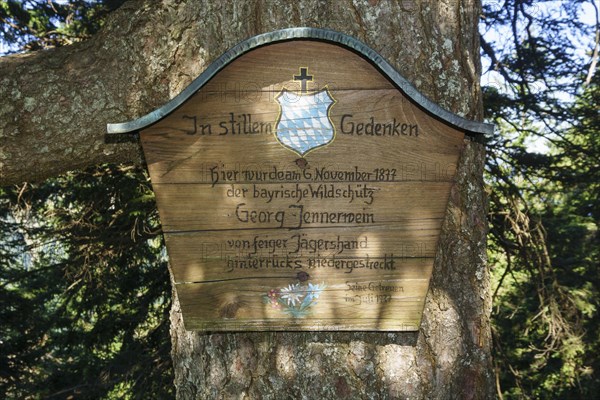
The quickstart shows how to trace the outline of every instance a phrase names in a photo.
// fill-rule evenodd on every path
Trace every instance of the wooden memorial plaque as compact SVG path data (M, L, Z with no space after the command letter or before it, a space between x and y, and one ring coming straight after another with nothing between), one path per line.
M111 133L139 131L153 186L186 329L209 331L281 330L418 330L421 319L440 232L464 136L491 132L491 126L463 119L426 100L378 55L361 43L340 33L316 29L295 28L254 37L228 51L183 92L164 107L136 121L108 125Z

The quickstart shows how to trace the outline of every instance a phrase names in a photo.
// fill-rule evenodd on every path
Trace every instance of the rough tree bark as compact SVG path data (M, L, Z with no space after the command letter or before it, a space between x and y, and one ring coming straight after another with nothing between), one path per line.
M105 123L134 119L160 106L190 83L209 63L231 46L252 35L286 27L305 26L329 28L357 37L380 53L423 93L449 110L472 119L481 119L479 47L477 28L480 9L479 0L401 0L391 1L247 0L232 2L202 0L131 0L115 13L101 33L85 43L50 51L0 58L0 185L42 179L68 170L106 161L142 161L137 143L105 143ZM290 333L199 334L184 331L177 300L171 314L175 382L179 399L232 398L428 398L486 399L495 397L490 351L490 305L489 280L485 256L485 199L482 177L484 151L480 144L468 142L462 155L440 242L421 330L417 333L346 333L336 332Z

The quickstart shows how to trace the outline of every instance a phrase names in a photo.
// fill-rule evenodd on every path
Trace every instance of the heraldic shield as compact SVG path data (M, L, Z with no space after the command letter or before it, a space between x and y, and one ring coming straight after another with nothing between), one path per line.
M335 101L328 90L325 88L315 94L297 94L284 89L276 98L281 108L280 115L276 127L276 138L284 147L288 148L302 156L314 149L330 143L335 137L335 129L329 117L329 111Z

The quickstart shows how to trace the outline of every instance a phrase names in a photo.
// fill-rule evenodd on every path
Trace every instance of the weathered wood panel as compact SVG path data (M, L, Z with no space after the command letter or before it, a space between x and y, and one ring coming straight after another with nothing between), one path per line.
M318 228L300 231L259 229L253 230L191 232L178 234L168 234L166 237L175 283L209 281L256 276L257 271L267 271L274 275L292 277L300 270L306 271L313 277L329 271L319 272L317 267L319 260L338 259L360 259L381 257L386 254L396 260L397 265L395 276L404 276L415 268L420 269L432 262L436 250L438 227L424 228L422 222L417 220L414 227L390 228L386 226L370 227L364 230L356 229L328 229Z
M371 271L332 277L330 272L310 278L316 286L322 285L322 289L317 290L315 298L305 301L314 293L309 286L302 283L291 283L296 277L271 278L262 276L240 280L217 282L178 284L177 288L183 313L196 316L191 326L202 324L208 327L214 321L230 321L235 330L243 330L246 323L264 323L264 329L301 329L332 325L341 330L355 329L368 330L407 330L418 326L432 266L432 260L428 265L418 269L405 268L404 274L413 278L399 278L393 272L385 273ZM294 303L287 303L286 288L298 298Z
M155 185L158 206L163 210L161 217L164 231L168 233L181 231L239 229L294 229L324 227L355 227L400 224L410 220L437 220L440 225L446 207L449 183L388 183L292 184L276 182L246 185L238 183L214 186L207 184ZM273 199L277 195L281 197Z
M141 132L141 140L151 175L186 328L204 330L299 330L322 329L351 330L418 330L439 235L465 134L431 115L412 102L367 60L337 45L312 41L298 41L269 45L253 50L232 62L172 114Z
M331 110L330 117L336 132L336 146L328 146L327 152L312 152L307 172L314 174L324 168L334 171L343 166L348 167L360 166L361 171L372 172L384 165L396 170L394 180L441 181L451 180L455 173L457 151L462 145L463 134L447 128L443 123L428 116L407 100L398 90L330 91L337 101ZM223 169L230 171L242 170L269 172L274 168L281 172L298 171L295 160L285 156L286 149L276 141L267 139L273 137L280 108L277 101L247 105L214 95L204 98L199 94L169 117L146 130L150 135L143 135L142 140L148 164L155 183L211 181L211 168L221 163ZM404 146L403 152L399 155L397 147ZM374 133L380 126L379 135ZM193 108L191 101L197 102ZM390 146L393 141L400 142Z

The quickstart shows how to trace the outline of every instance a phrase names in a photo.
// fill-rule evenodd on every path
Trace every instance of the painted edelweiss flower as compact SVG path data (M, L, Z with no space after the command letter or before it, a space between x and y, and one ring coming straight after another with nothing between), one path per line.
M323 288L322 285L309 283L308 286L309 292L311 293L312 297L312 298L318 299Z
M308 278L308 274L304 273L303 275L298 275L299 282L291 284L286 287L278 289L270 289L263 297L264 304L270 304L274 309L278 309L295 318L305 317L317 303L317 300L327 286L323 283L319 284L308 283L303 285L304 281L300 278Z
M310 283L309 282L308 287L307 301L311 302L312 301L318 299L320 295L324 285L314 284Z
M303 293L298 291L300 285L296 284L291 284L285 288L281 289L281 298L287 300L287 304L290 305L295 305L297 301L298 302L300 301L300 297L301 297Z

